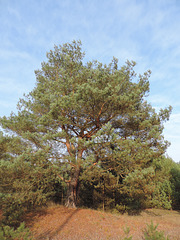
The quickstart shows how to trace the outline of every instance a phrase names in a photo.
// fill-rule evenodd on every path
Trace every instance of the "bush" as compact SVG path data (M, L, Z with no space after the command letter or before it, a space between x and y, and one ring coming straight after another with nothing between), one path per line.
M10 197L8 199L7 197L3 203L3 215L2 222L4 225L8 225L12 227L18 227L20 225L22 216L24 215L24 210L22 206L20 201L14 201L14 199Z
M126 236L121 240L132 240L132 236L129 236L130 230L130 228L128 227L124 228L123 230Z
M25 153L18 157L10 161L7 161L0 159L0 206L3 212L3 224L13 227L17 228L21 222L22 216L25 212L35 208L36 207L45 205L50 200L54 197L57 191L57 187L61 187L60 182L51 166L46 158L46 155L39 151L33 154L31 153Z
M150 223L152 224L147 224L147 226L145 230L143 231L144 235L143 240L169 240L168 236L167 238L165 237L163 232L157 230L158 225L154 226L153 222Z
M152 193L151 207L155 208L159 208L168 209L168 210L172 209L172 204L171 206L172 201L171 201L170 197L172 193L171 184L169 180L165 180L162 182L157 182L156 185L155 189L153 195Z
M177 163L174 168L171 169L171 178L170 178L172 190L172 203L173 209L175 209L179 210L180 208L180 164L178 163Z
M126 205L120 205L122 204L118 205L120 204L116 204L116 210L121 213L125 213L127 210L127 209Z
M20 223L22 224L15 230L13 227L7 226L0 227L0 239L3 240L21 240L19 239L26 240L32 240L33 238L31 236L30 230L27 228L26 228L24 223Z

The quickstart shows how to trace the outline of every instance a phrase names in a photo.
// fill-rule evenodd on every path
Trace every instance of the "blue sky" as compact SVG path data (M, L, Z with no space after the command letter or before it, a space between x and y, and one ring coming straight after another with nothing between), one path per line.
M136 69L137 73L142 73L150 68L152 72L150 79L150 92L148 100L157 111L162 108L172 105L173 109L170 120L165 125L164 135L166 140L170 141L171 145L166 153L176 162L180 161L180 156L179 152L180 146L180 0L86 0L0 0L0 116L9 116L11 111L16 112L16 105L20 97L29 92L35 87L35 77L34 70L39 69L42 61L46 61L46 53L56 45L72 41L73 39L82 41L83 49L86 53L86 60L96 59L104 63L108 63L115 55L119 60L119 64L123 65L127 59L137 61Z

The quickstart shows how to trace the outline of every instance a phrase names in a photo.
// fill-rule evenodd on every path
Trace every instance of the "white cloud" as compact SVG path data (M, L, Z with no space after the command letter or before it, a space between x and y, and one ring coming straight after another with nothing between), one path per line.
M4 59L5 60L9 60L9 58L12 62L12 59L19 59L17 60L22 59L28 61L32 61L32 54L31 56L28 52L15 50L1 49L0 50L0 57Z
M9 5L8 4L7 10L10 15L18 19L19 20L21 20L21 16L18 10L14 8L13 8Z
M171 120L166 123L166 126L168 129L170 133L171 131L171 135L173 135L172 133L173 133L179 137L180 139L180 113L175 113L177 114L171 114L170 119ZM178 132L178 136L177 134Z
M150 94L148 97L148 101L152 104L153 107L159 109L157 108L162 108L167 107L173 103L170 97L159 93L160 94L152 94L154 95Z
M6 94L8 95L13 94L15 93L16 95L21 94L24 92L25 91L22 91L26 89L24 85L22 88L22 84L18 83L13 79L9 78L0 78L0 94L3 95L1 94Z
M170 157L172 157L173 160L177 162L180 161L180 150L179 152L180 146L180 113L175 113L177 114L172 114L169 121L164 124L165 127L164 132L165 139L171 142L171 146L168 148L167 152Z
M179 132L179 124L178 120L180 111L180 26L180 2L173 0L149 0L145 1L129 0L114 0L110 1L98 0L89 0L85 1L77 0L73 1L69 0L63 1L40 0L38 1L32 0L27 4L24 0L14 1L10 0L1 3L0 18L1 23L0 28L1 35L0 44L0 103L2 111L14 110L13 102L21 96L23 92L29 92L34 86L35 79L34 70L40 67L40 63L46 59L45 56L46 52L53 48L54 44L61 44L66 42L70 42L74 39L81 39L83 44L83 48L86 52L86 60L97 59L107 64L114 56L118 58L121 66L127 59L136 61L137 65L135 69L138 73L142 73L148 69L152 69L152 75L150 78L150 94L148 99L157 110L171 105L175 108L169 122L165 124L165 135L172 141L171 152L174 146L174 151L177 156L177 140L180 147Z

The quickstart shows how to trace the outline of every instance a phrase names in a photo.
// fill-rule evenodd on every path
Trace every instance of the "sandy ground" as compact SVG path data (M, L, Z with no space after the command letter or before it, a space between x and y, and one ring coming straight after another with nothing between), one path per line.
M166 210L150 209L143 211L138 215L131 216L124 214L125 215L114 214L88 209L69 209L62 206L52 206L38 211L34 213L28 214L26 221L28 226L34 234L34 239L39 240L94 240L101 240L110 239L112 240L121 239L125 236L124 229L128 227L130 228L130 232L129 236L132 235L134 240L142 239L143 234L142 232L146 225L151 223L152 220L154 224L158 224L158 230L162 231L171 238L169 240L180 240L180 211L170 211Z

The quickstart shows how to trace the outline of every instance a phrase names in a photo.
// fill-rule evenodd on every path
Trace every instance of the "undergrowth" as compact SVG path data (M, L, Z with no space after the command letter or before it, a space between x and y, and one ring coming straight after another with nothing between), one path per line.
M0 227L0 239L3 240L31 240L33 239L30 231L27 227L26 229L24 222L22 223L21 223L19 227L16 229L13 228L15 227L11 227L7 225L5 226Z
M164 234L164 232L160 231L157 230L158 224L156 225L155 226L151 220L151 224L147 224L146 228L143 230L143 234L142 239L145 240L170 240L168 236L166 237ZM130 235L130 228L128 227L127 226L124 230L123 228L125 235L126 236L122 239L120 240L133 240L133 236Z

